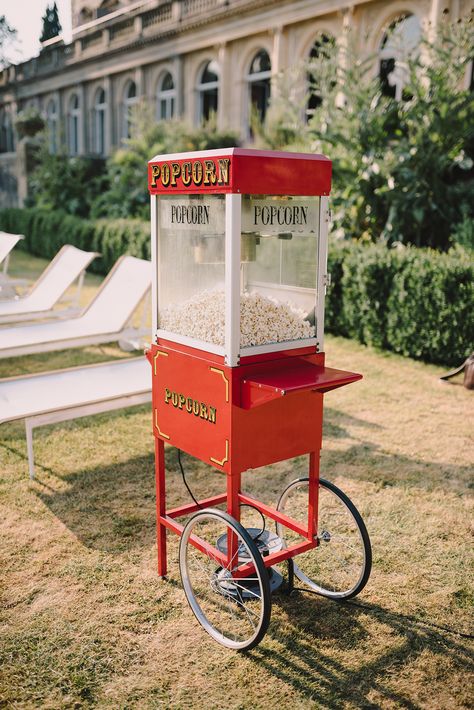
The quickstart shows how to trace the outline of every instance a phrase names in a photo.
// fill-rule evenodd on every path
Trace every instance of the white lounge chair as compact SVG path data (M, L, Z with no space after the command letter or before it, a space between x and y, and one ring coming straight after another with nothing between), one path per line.
M149 364L143 356L129 359L50 372L5 379L0 381L0 424L20 419L25 419L30 479L34 477L33 429L39 426L63 421L130 406L142 404L151 401L151 377Z
M79 308L79 300L86 268L98 254L94 252L87 252L70 245L64 245L48 265L27 294L7 301L0 301L0 324L47 318L62 318L78 312ZM78 279L74 307L53 310L55 306L67 290Z
M17 326L0 328L0 358L44 352L129 339L147 331L127 328L128 322L151 287L151 262L129 256L121 256L102 284L94 299L82 312L79 316L57 322Z
M15 286L25 285L29 282L24 279L11 278L8 274L8 269L11 252L20 239L24 239L24 235L7 233L0 230L0 298L9 298L15 295Z

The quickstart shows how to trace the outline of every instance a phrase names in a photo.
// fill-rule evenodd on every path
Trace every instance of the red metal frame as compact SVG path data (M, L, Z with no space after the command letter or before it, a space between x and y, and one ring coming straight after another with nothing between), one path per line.
M165 577L167 571L166 536L168 530L181 536L184 526L175 519L190 515L200 509L225 503L227 512L240 522L240 504L251 504L263 514L301 535L302 541L263 557L264 565L269 567L317 546L317 527L320 453L322 441L323 396L325 392L360 379L360 375L325 367L324 354L311 347L242 357L238 367L227 367L223 357L160 338L147 353L153 372L153 431L155 439L158 574ZM150 161L148 169L149 190L151 195L219 193L266 195L330 195L332 163L326 156L233 148L231 149L159 156ZM308 519L305 525L241 491L241 474L246 471L305 454L309 455ZM226 476L225 492L166 511L165 443L169 443L207 463ZM190 536L190 543L221 565L231 564L237 553L237 536L230 531L226 554L194 535ZM244 577L253 571L253 564L240 564L234 574Z
M250 504L267 516L302 536L302 541L263 558L265 566L269 567L317 546L317 529L320 451L321 446L323 393L359 379L359 374L324 367L324 353L314 353L313 348L279 353L272 353L235 368L226 367L220 357L175 343L161 340L146 353L153 369L153 397L156 473L158 574L163 577L167 572L166 530L180 535L185 527L175 519L187 516L201 509L226 503L226 510L235 520L240 521L240 504ZM244 471L309 453L308 519L305 525L241 491L241 475ZM226 474L226 491L196 502L166 510L164 443L169 443L210 464L217 470ZM226 555L193 534L190 543L220 564L228 565L237 555L237 536L230 531ZM252 572L252 564L239 564L233 574L244 577ZM215 421L208 420L211 405L215 410Z
M150 194L183 194L224 193L264 195L295 195L299 196L314 195L324 196L329 195L331 183L332 162L324 155L267 151L239 148L234 148L220 151L201 151L188 156L178 155L160 156L151 160L148 164L148 185Z
M316 537L317 521L317 500L319 472L315 453L310 454L310 475L308 515L308 528L297 521L247 494L240 492L241 472L233 471L227 477L227 487L226 492L201 500L196 503L182 505L166 512L165 505L166 496L165 483L164 441L156 437L156 455L155 459L156 471L157 527L158 561L158 574L163 578L167 573L166 530L169 530L181 536L184 524L176 522L175 518L187 516L203 508L207 508L227 502L227 511L235 520L240 521L240 504L251 505L262 513L301 535L304 540L279 551L271 553L263 558L264 565L268 567L282 562L317 546L318 542ZM227 556L194 534L189 537L190 543L220 565L227 566L236 557L237 539L234 533L230 533ZM254 564L246 563L237 566L232 573L236 578L248 576L254 571Z

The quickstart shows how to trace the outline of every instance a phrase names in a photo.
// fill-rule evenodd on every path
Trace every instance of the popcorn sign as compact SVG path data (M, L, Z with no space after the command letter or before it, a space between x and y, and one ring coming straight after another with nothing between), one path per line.
M270 199L250 200L242 214L242 231L247 232L261 232L267 234L276 234L287 231L292 232L314 232L317 228L319 216L319 201L276 200L272 198Z

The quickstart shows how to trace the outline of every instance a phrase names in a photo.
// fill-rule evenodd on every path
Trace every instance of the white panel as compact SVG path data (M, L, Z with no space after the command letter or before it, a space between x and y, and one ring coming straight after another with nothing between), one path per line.
M242 199L240 194L226 194L226 211L225 260L225 361L228 366L233 367L239 365L240 333L240 271L241 249L241 217Z
M324 351L324 322L325 294L326 286L325 286L327 270L327 252L328 230L329 219L330 215L329 210L329 197L321 197L320 202L320 218L319 241L318 268L318 275L316 321L316 335L318 342L319 351Z
M158 286L157 282L158 272L158 220L157 216L158 204L158 200L155 195L151 195L151 200L150 204L151 212L151 249L152 271L152 292L151 296L152 310L152 333L155 333L158 326Z

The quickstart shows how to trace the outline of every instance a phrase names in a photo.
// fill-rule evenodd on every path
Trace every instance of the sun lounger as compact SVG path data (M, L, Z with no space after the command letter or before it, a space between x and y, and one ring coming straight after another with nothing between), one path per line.
M151 285L151 262L130 256L122 256L116 263L102 284L94 299L79 316L55 322L0 328L0 358L57 350L129 339L148 331L127 327L128 323L149 290Z
M8 274L8 270L10 255L11 252L20 239L24 239L24 236L19 234L13 234L1 231L0 232L0 298L11 297L15 295L15 286L24 285L28 283L26 279L21 279L11 278Z
M80 294L86 269L90 263L98 254L94 252L86 252L71 245L64 245L49 264L27 294L8 301L0 301L0 324L47 318L56 318L70 316L78 312ZM75 306L65 309L53 309L69 287L78 279L78 284L75 297Z
M39 426L68 420L125 407L142 404L151 401L151 380L149 364L143 356L129 359L38 374L5 379L0 381L0 424L25 418L25 422L30 478L34 479L33 429ZM78 460L83 462L78 451Z

